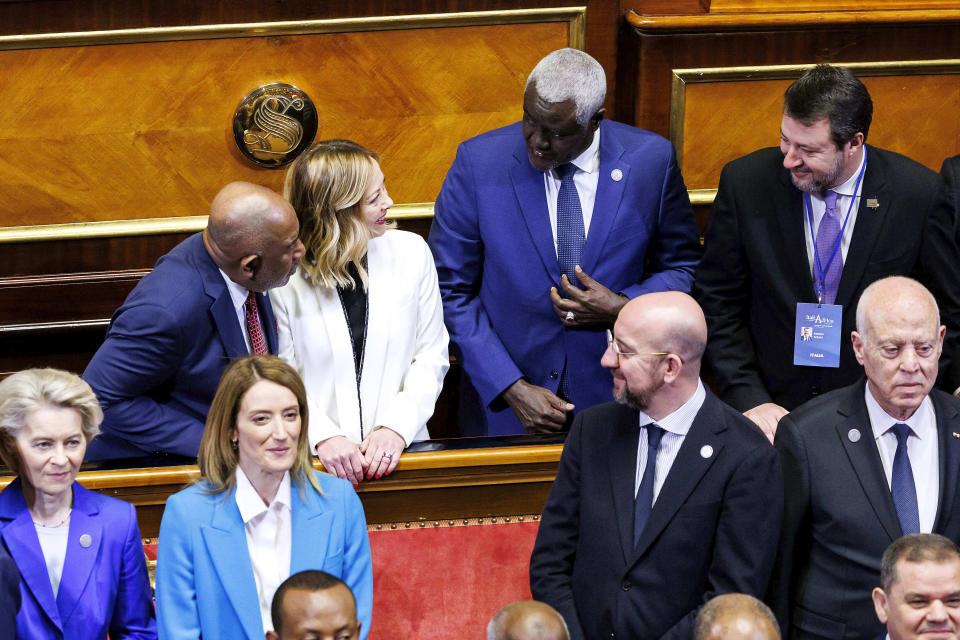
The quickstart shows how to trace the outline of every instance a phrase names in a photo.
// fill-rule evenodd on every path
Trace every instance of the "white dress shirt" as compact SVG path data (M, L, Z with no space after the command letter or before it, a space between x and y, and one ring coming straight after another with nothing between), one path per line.
M584 223L585 239L588 235L599 179L599 154L600 128L594 134L592 143L578 156L570 162L577 168L574 174L574 180L580 200ZM557 202L560 188L562 181L555 170L544 172L545 191L555 249L557 249Z
M252 353L252 343L247 329L245 304L249 291L229 278L229 277L222 269L218 269L225 282L238 318L238 320L248 353Z
M654 422L664 430L657 454L654 475L654 485L653 498L654 504L680 448L696 416L705 400L705 391L702 382L698 380L697 388L691 397L677 410L657 422L641 411L639 415L640 436L638 445L634 495L637 494L647 461L648 438L646 425Z
M842 259L845 263L858 213L863 185L862 179L858 188L857 180L866 159L867 154L863 153L857 169L847 181L831 190L838 194L836 206L839 219L839 223L842 227L852 200L853 204L846 226L843 230L840 249ZM806 249L812 277L814 277L814 239L825 214L826 206L821 194L810 194L810 200L814 225L813 233L811 235L810 222L806 207L807 198L802 198L802 208ZM820 256L821 263L825 263L829 260L829 256Z
M909 419L900 421L892 417L883 410L873 395L868 384L865 391L865 398L874 438L878 448L889 489L892 481L892 468L897 446L897 438L890 429L894 425L901 422L908 425L912 431L907 440L907 449L917 493L920 531L924 533L932 533L939 499L939 473L938 438L935 411L929 396L924 399L920 406Z
M286 473L270 506L266 506L239 465L236 470L236 487L235 498L243 521L249 554L256 584L264 633L273 629L271 614L271 607L273 596L279 586L290 574L292 538L291 485L289 472Z

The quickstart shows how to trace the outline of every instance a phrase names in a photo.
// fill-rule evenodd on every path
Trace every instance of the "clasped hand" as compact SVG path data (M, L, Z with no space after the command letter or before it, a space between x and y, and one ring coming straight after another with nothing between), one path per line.
M564 298L556 287L551 287L550 296L555 312L564 324L569 327L602 324L613 324L620 310L628 302L627 298L614 292L595 280L577 265L575 269L576 276L583 288L579 288L570 282L565 274L561 276L560 284Z

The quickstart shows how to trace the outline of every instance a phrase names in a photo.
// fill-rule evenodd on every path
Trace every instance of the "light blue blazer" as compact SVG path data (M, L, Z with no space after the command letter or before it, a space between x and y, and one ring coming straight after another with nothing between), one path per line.
M229 638L233 640L263 640L264 634L255 579L249 555L243 522L232 490L213 495L203 492L209 485L201 483L178 492L167 500L160 528L156 577L156 596L159 634L161 639ZM308 569L323 570L343 580L354 593L364 640L370 627L373 595L373 578L366 522L361 503L351 485L344 480L318 472L317 476L324 495L319 495L305 479L302 493L296 482L291 483L292 517L291 574Z
M132 639L144 640L158 638L147 570L134 505L87 490L77 483L73 484L74 498L65 561L58 594L54 596L36 531L17 479L0 494L0 535L20 571L21 606L17 618L17 637L71 640L103 640L109 634L111 640Z

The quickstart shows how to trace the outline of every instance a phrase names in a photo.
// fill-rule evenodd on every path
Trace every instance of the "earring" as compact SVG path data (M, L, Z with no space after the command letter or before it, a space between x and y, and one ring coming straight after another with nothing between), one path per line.
M234 452L238 450L238 440L231 440L231 446Z

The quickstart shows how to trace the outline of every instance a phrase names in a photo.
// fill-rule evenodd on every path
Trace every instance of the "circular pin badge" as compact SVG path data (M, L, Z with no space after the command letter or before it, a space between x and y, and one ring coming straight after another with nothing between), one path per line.
M848 431L848 439L853 443L858 442L861 438L861 433L857 428L853 428Z
M622 180L623 176L623 172L619 169L613 169L611 172L611 177L614 181L618 182Z
M700 450L700 454L702 458L706 459L712 456L714 451L712 445L704 445Z
M243 155L257 165L269 168L280 168L290 163L311 144L317 132L318 118L316 109L312 101L306 93L293 85L282 83L271 83L257 88L242 99L235 112L232 125L235 142Z
M79 544L80 542L81 547L86 548L90 547L92 543L92 537L88 534L82 534L79 539Z

